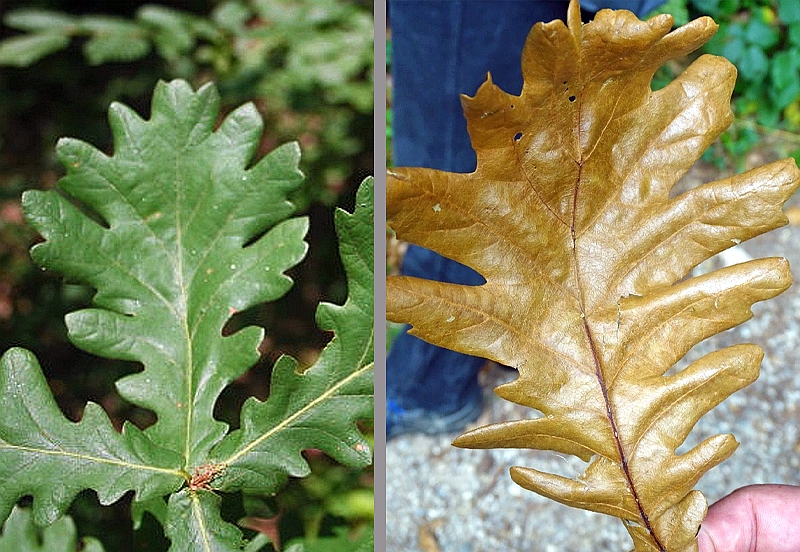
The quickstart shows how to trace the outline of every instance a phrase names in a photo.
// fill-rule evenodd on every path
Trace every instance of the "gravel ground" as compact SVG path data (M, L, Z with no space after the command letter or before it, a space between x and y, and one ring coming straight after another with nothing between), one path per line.
M456 435L433 436L409 435L391 440L387 446L387 552L492 552L499 551L540 552L625 551L633 546L621 523L613 518L564 506L518 487L508 476L509 466L520 465L573 477L581 474L586 466L576 458L567 458L548 452L516 450L462 450L449 445ZM741 445L730 459L710 472L696 485L712 503L740 486L759 483L800 483L800 372L796 365L800 344L800 284L796 284L777 298L754 306L755 317L743 325L713 337L694 347L680 365L734 343L753 342L766 349L759 379L702 418L680 453L714 433L734 433ZM796 223L744 243L699 266L699 272L764 256L785 256L790 262L796 282L800 282L800 228ZM527 409L502 400L490 390L497 385L515 378L515 372L494 365L484 372L487 407L477 425L531 416ZM800 211L798 194L788 202L795 212ZM712 180L701 173L694 176L701 181Z

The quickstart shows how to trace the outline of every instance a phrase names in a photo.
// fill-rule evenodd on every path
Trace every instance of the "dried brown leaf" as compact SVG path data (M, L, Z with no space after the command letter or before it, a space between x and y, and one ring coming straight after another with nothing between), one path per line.
M621 517L639 551L696 551L695 536L706 510L706 498L692 488L706 471L729 457L738 444L732 435L714 435L682 455L675 452L702 415L757 378L763 351L754 344L742 344L715 351L674 375L664 375L697 342L750 319L752 303L776 296L792 283L786 259L760 259L683 280L694 266L729 247L787 223L780 207L798 186L800 173L792 160L779 161L724 180L708 183L670 199L671 188L733 119L729 104L737 71L720 57L702 55L676 81L654 93L649 85L656 68L699 47L715 33L717 25L705 16L671 32L672 18L664 14L642 23L631 12L603 10L589 24L581 25L578 4L572 0L567 21L536 25L529 36L521 59L525 84L520 97L504 93L487 78L474 97L461 100L479 165L473 174L456 174L420 168L391 169L388 174L387 219L400 238L429 248L477 270L487 282L473 287L402 277L387 279L387 318L413 325L413 333L434 344L517 367L520 378L495 390L503 398L539 411L540 417L484 426L458 437L454 445L475 448L513 447L550 450L578 456L589 463L583 476L572 479L523 467L511 468L511 477L522 486L565 504Z

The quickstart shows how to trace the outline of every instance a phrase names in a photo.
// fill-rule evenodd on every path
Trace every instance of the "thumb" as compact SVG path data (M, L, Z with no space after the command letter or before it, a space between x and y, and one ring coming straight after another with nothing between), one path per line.
M752 485L737 490L711 506L698 534L697 540L699 552L795 552L800 549L800 525L796 524L800 516L800 487L785 485Z
M697 537L698 551L701 552L717 552L716 548L713 541L713 537L709 534L707 530L705 524L700 527Z

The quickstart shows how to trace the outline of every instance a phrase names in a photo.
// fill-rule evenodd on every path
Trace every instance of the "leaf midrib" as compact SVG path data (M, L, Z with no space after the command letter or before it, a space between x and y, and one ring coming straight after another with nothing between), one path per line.
M192 428L194 416L194 365L192 339L188 318L188 296L184 274L184 253L183 210L184 192L183 187L184 181L181 177L179 170L178 156L176 156L174 165L175 193L176 259L176 275L179 294L183 309L176 309L184 339L184 356L185 360L184 373L185 396L184 403L186 407L183 450L184 468L188 468L192 449Z
M620 461L620 467L629 490L634 500L641 519L645 528L660 552L667 552L665 548L656 535L642 504L628 466L628 458L619 435L614 412L610 399L596 345L596 341L590 327L586 316L584 292L579 265L576 228L580 185L582 181L582 170L586 160L583 156L581 147L582 111L582 96L577 106L578 118L576 137L578 149L581 153L581 158L577 161L578 169L574 189L571 226L572 252L575 282L578 293L578 299L583 328L592 356L596 376L606 408L607 415ZM591 155L603 136L601 132L587 158ZM582 73L581 57L578 55L579 74ZM613 118L613 110L606 123L605 129ZM619 99L618 97L613 109L616 110Z
M52 450L0 443L0 449L13 450L42 455L58 456L77 459L88 462L118 466L136 470L157 472L180 477L185 479L185 474L181 471L168 468L162 468L155 466L143 464L138 464L121 460L117 460L72 452L61 449L57 450Z
M208 532L197 492L191 491L189 492L190 497L192 512L196 519L202 540L203 550L208 552L212 552L211 541L210 543Z

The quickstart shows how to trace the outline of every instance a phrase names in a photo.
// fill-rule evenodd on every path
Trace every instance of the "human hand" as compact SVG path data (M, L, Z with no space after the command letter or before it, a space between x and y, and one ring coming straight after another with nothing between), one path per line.
M800 486L770 484L748 486L738 489L711 506L698 534L699 552L800 552Z

